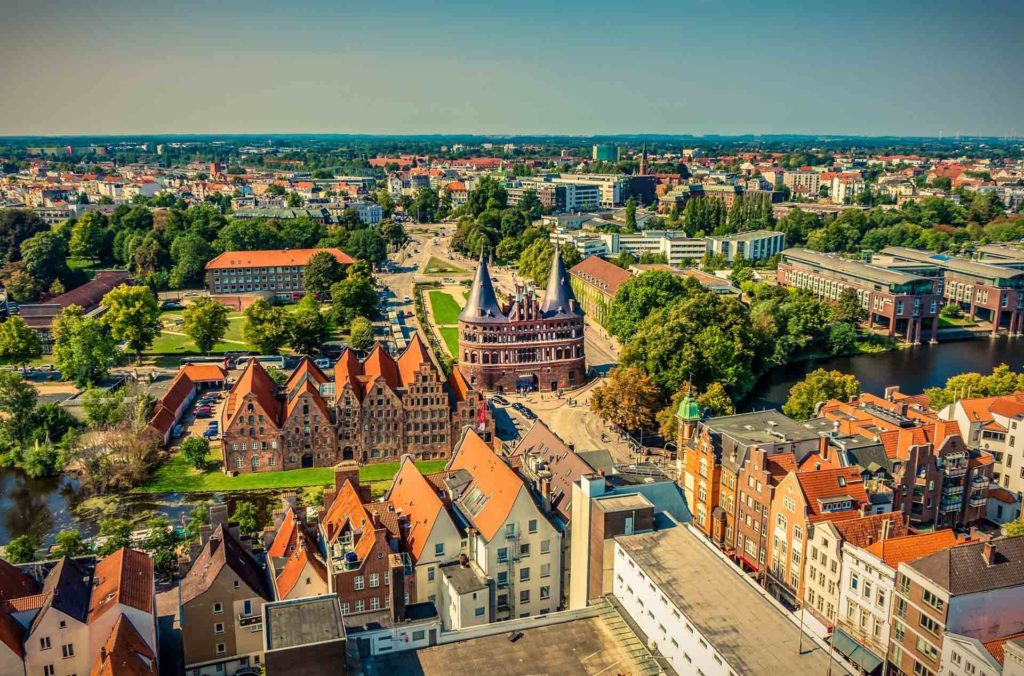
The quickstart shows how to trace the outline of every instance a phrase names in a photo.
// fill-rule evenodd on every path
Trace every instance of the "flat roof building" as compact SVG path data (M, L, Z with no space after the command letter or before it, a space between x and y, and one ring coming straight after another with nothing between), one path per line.
M937 333L939 305L943 296L936 289L936 281L932 279L859 261L826 254L802 248L790 248L782 252L782 258L777 271L777 280L780 285L809 290L821 299L836 302L844 290L850 288L856 292L863 308L868 312L868 324L872 329L877 324L886 330L890 337L900 334L910 343L919 343L926 332L934 342Z
M336 595L331 594L300 599L268 603L263 606L264 646L264 666L266 676L329 676L344 672L346 667L346 635L339 600Z

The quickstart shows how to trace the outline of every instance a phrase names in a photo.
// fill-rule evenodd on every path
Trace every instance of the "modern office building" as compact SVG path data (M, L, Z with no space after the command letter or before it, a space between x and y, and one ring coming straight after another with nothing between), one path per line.
M936 280L857 261L800 248L791 248L783 251L777 274L778 284L785 286L807 289L823 300L836 301L846 288L855 290L863 307L868 313L868 325L873 328L877 324L886 329L889 336L902 335L909 343L919 343L922 339L935 341L938 325L938 317L942 296L936 289Z
M782 232L763 230L756 230L721 236L711 236L707 238L709 253L722 256L729 263L739 260L756 261L766 259L781 253L785 247L785 237Z
M613 162L618 162L620 153L617 145L608 143L602 143L592 145L592 159L596 161Z

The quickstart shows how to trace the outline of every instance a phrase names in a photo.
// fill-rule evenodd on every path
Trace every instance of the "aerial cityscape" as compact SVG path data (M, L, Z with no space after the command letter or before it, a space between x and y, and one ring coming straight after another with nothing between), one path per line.
M1020 4L813 6L802 3L494 4L181 4L157 9L108 0L94 5L20 4L3 9L0 134L0 676L702 675L1024 676L1024 138Z

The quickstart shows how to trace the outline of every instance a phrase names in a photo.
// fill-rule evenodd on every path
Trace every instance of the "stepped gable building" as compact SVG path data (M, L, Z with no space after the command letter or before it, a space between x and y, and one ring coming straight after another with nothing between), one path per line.
M556 390L577 387L583 383L586 371L584 349L584 313L573 293L569 275L556 249L543 301L539 299L535 287L518 285L507 306L501 306L497 299L485 259L482 254L467 303L459 317L459 363L470 384L488 391L507 392L519 390Z
M463 428L470 425L489 438L495 427L482 393L473 388L457 370L446 380L417 333L397 361L378 343L362 361L350 350L345 351L333 368L333 381L308 358L304 358L285 384L279 387L256 360L251 360L230 392L222 416L222 452L225 469L236 472L271 471L304 467L328 467L349 459L364 463L395 461L406 452L416 459L448 458Z

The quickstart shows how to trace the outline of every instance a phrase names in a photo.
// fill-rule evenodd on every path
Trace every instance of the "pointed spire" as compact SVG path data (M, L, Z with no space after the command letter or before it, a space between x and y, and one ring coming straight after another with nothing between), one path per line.
M556 244L547 286L541 309L544 317L557 315L574 316L584 316L571 288L569 277L561 257L559 248Z
M471 291L466 304L459 316L460 321L476 322L503 321L507 320L499 305L491 280L483 247L481 247L479 263L474 279Z

